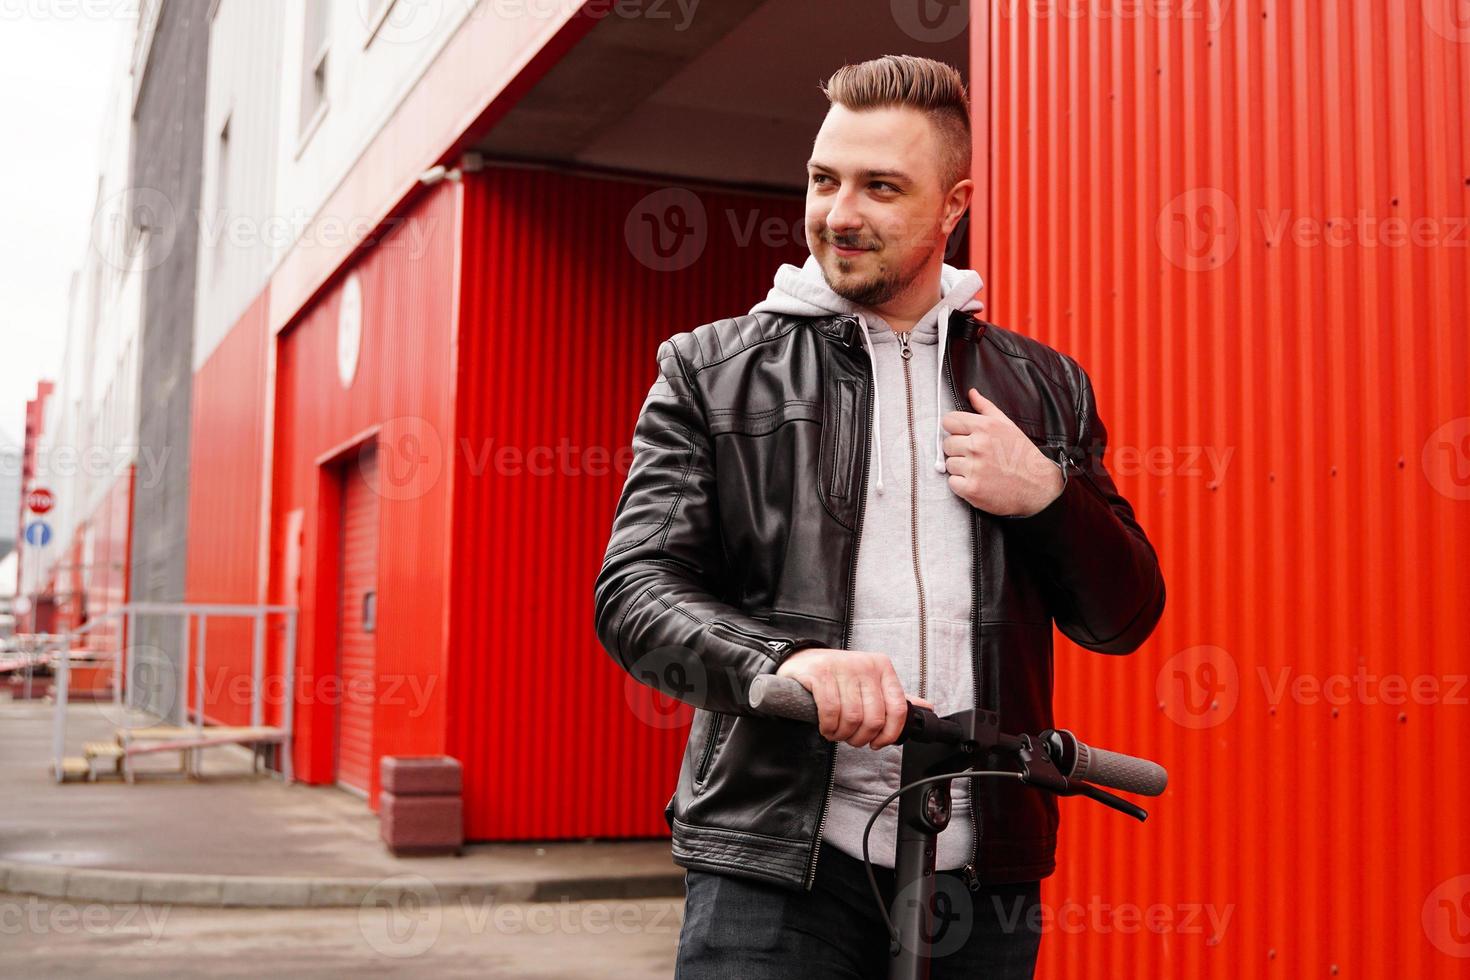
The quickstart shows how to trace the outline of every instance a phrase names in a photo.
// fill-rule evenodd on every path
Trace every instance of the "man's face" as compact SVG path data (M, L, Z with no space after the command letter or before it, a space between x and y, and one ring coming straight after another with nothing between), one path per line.
M868 308L878 306L903 293L944 245L968 202L970 181L962 181L953 189L944 185L944 158L937 129L917 110L899 107L856 112L834 104L818 132L809 164L805 220L808 247L820 264L834 293Z

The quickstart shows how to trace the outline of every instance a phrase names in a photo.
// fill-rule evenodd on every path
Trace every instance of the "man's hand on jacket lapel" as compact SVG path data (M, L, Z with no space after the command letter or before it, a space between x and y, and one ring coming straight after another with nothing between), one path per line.
M1061 494L1065 480L1061 468L1042 453L1032 440L997 406L972 387L967 394L976 412L949 411L942 419L942 426L948 434L943 442L949 486L959 496L977 508L999 516L1031 516L1041 511Z

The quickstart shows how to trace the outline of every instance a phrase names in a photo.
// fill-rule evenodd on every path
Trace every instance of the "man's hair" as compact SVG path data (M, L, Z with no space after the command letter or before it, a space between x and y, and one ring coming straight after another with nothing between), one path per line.
M946 191L969 175L972 149L969 99L960 72L946 63L910 55L886 55L879 58L839 68L821 88L830 103L855 111L894 107L909 107L925 113L935 127L946 156L942 170Z

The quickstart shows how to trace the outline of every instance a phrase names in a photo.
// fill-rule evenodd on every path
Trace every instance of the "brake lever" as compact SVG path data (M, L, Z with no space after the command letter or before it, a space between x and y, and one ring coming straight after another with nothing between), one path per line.
M1141 822L1146 821L1148 814L1142 808L1107 791L1088 783L1076 781L1070 781L1075 793L1068 795L1081 795L1087 797L1134 818Z
M1037 745L1030 735L1022 735L1017 753L1022 763L1022 781L1045 789L1059 796L1084 796L1143 822L1147 820L1147 812L1134 804L1091 784L1078 780L1071 780L1061 774L1050 757L1045 741Z

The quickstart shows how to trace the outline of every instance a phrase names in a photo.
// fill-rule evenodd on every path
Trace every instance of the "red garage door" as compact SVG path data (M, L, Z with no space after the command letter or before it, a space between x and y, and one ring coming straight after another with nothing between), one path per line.
M344 787L366 794L370 788L373 759L373 714L376 673L375 638L379 504L376 479L377 453L370 449L344 468L341 544L341 582L339 616L339 672L342 685L337 737L337 782Z

